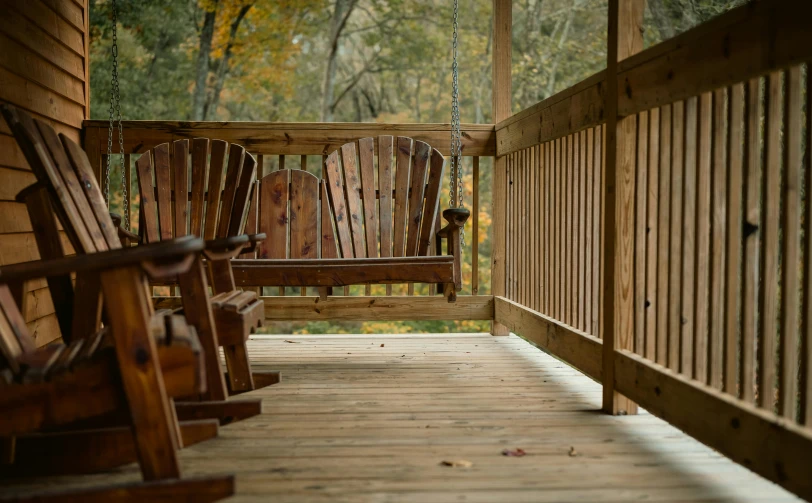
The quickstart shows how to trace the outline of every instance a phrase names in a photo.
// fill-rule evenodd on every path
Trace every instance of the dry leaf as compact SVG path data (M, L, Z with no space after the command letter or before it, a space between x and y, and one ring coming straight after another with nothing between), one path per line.
M466 468L472 467L473 463L467 460L445 460L440 463L443 466L455 467Z
M384 347L384 344L380 344L380 347Z
M300 342L289 340L284 340L285 343L298 343Z
M571 446L569 451L568 454L570 457L574 457L578 455L578 453L575 448Z
M522 457L526 455L527 453L523 449L519 448L515 449L516 450L505 449L501 452L503 456L514 457Z

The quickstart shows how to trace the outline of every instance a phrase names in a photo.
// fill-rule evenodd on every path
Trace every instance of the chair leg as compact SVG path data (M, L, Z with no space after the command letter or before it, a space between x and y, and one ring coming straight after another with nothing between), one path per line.
M176 502L191 501L198 503L211 503L234 495L234 477L230 475L179 479L173 479L142 483L130 483L91 488L80 489L69 491L58 491L14 497L0 499L0 502L33 503L131 503L146 501L172 503Z
M254 388L251 390L235 390L229 389L229 394L232 396L259 389L276 384L281 383L281 372L277 371L252 371L252 376L254 384ZM226 379L228 379L228 373L226 373Z
M203 399L208 400L223 400L227 397L227 393L219 358L219 344L209 296L205 270L201 260L197 258L188 272L179 276L179 284L181 292L184 314L188 322L195 327L204 353L207 385L207 389Z
M244 342L223 347L228 374L228 384L230 393L250 391L255 389L249 361L246 342Z
M156 343L151 335L149 323L152 308L144 286L146 280L138 267L131 267L102 272L102 281L122 382L129 406L136 450L143 477L148 481L177 478L181 475L176 450L180 445L173 419L172 405L167 395L157 355Z

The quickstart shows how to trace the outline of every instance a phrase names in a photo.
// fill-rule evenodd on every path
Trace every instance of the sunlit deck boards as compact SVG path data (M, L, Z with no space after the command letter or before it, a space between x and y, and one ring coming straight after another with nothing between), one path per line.
M252 361L283 372L283 383L251 393L264 398L264 415L222 428L219 438L181 451L185 474L236 472L238 501L441 502L682 501L796 501L791 495L724 458L652 416L612 417L597 413L600 403L600 386L518 338L463 334L459 335L266 336L251 342ZM132 468L117 473L80 479L81 483L102 479L135 477ZM440 466L441 461L466 460L474 464L469 469ZM503 457L502 449L524 448L526 457ZM11 488L0 486L0 494L7 494Z

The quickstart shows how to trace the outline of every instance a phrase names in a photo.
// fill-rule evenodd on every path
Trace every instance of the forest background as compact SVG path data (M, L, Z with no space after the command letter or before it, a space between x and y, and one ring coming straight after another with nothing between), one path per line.
M449 123L451 111L451 53L453 2L446 0L119 0L117 31L122 116L126 120L190 120L235 121ZM605 68L607 0L513 0L512 109L516 113L575 84ZM459 0L459 79L462 123L491 123L492 0ZM747 0L647 0L643 33L646 46L654 45L742 3ZM111 0L90 0L91 82L91 119L109 118L111 78L112 8ZM374 333L487 331L487 322L416 322L311 322L277 323L268 330L280 333ZM479 260L480 294L489 294L491 247L491 161L483 158L480 170ZM119 172L114 159L111 175L112 206L122 207ZM464 199L470 209L473 185L472 167L464 162ZM470 293L470 243L464 250L464 294ZM278 169L277 160L269 155L263 167L265 173ZM131 214L137 215L138 194L132 194ZM315 174L320 174L319 160L307 164ZM352 287L352 295L363 295L363 287ZM395 288L395 294L405 294L405 288ZM424 287L417 287L416 294L426 293Z

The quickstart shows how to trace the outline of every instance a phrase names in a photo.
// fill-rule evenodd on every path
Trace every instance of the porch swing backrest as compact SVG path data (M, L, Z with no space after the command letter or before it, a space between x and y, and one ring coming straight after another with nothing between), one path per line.
M258 259L411 257L429 255L439 217L438 209L446 161L441 153L424 142L405 137L382 136L365 138L344 145L327 156L324 166L324 178L321 182L313 175L302 170L288 169L276 171L261 179L259 193L259 232L267 233L268 239L258 248Z
M149 243L192 234L209 240L240 235L244 227L256 177L257 161L242 146L221 140L210 140L206 138L193 138L190 143L189 139L178 140L158 145L141 155L136 164L140 201L139 233L144 241Z

